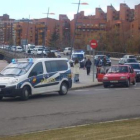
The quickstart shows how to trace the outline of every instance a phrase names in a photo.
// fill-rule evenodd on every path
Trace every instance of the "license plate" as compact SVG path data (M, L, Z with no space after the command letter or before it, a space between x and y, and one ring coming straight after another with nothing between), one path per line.
M118 81L109 81L112 83L118 83Z

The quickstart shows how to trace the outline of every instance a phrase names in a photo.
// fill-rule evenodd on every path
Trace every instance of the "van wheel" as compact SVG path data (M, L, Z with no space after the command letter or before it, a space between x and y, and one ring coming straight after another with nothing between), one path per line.
M130 80L128 79L126 83L126 87L130 87Z
M28 100L29 99L30 91L28 87L26 86L25 85L22 89L21 99L24 100Z
M133 79L135 80L131 83L134 85L136 84L136 79Z
M62 82L62 85L61 83L59 94L62 95L66 95L68 91L68 84L67 86L66 82Z

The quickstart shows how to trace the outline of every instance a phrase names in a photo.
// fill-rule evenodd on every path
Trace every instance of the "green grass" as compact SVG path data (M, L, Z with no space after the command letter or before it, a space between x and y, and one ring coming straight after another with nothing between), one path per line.
M46 131L33 133L20 135L16 136L10 136L0 137L0 140L140 140L140 119L130 119L132 120L125 121L121 121L105 123L94 124L83 126L74 127L61 129L53 130Z

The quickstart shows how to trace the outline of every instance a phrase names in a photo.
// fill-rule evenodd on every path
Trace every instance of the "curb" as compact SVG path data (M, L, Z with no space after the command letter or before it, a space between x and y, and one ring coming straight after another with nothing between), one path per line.
M69 90L73 90L82 89L95 87L103 85L103 83L96 83L98 84L94 84L83 86L77 87L73 87Z

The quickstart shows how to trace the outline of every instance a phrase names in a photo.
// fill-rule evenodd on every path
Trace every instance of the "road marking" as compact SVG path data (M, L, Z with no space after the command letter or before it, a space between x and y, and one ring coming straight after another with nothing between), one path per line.
M115 90L120 90L127 89L128 90L130 88L115 88Z
M108 89L94 89L97 90L110 90Z
M136 90L140 90L140 88L135 88Z
M83 91L81 92L86 91L90 91L88 90L74 90L74 91L79 92Z

